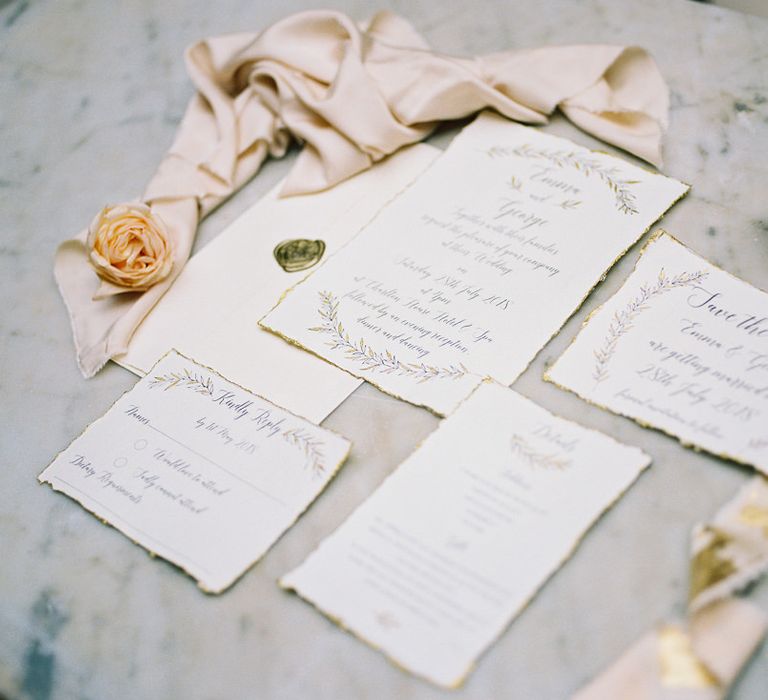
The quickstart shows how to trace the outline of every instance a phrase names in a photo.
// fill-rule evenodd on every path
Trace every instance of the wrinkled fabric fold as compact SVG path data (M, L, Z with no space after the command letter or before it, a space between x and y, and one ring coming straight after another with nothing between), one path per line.
M134 330L175 279L188 258L199 220L251 178L268 156L282 157L292 138L304 145L281 193L283 197L323 190L364 170L401 147L425 138L440 121L465 117L487 107L527 124L543 124L557 107L579 127L656 165L661 163L661 139L668 112L667 88L654 62L643 49L617 46L566 46L503 52L473 59L435 53L407 20L385 11L361 26L336 11L309 11L287 17L259 33L243 33L206 39L191 46L185 54L187 69L196 89L171 147L140 199L162 214L174 236L174 269L170 276L142 294L103 287L100 299L93 298L100 283L87 261L84 233L62 244L55 259L55 275L71 318L79 366L86 377L95 374L110 358L125 352Z
M647 632L608 668L573 696L574 700L722 700L768 631L768 615L755 605L733 595L764 574L768 566L768 481L756 476L706 524L696 525L692 533L690 596L687 620L681 623L663 624Z

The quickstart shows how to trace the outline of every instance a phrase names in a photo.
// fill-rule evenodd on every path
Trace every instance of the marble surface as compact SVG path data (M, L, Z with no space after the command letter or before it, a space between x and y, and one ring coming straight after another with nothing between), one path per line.
M290 11L318 5L313 2L180 1L0 0L0 338L0 698L11 700L154 698L214 699L437 698L449 696L405 674L274 584L278 576L301 561L437 424L434 416L362 386L325 423L355 440L353 457L326 493L253 571L222 597L207 597L173 567L156 560L66 498L37 485L36 474L90 421L100 415L136 378L113 364L88 382L76 370L67 319L52 278L52 255L58 242L80 229L104 202L130 198L139 192L171 140L191 90L181 59L184 46L200 36L261 27ZM436 47L455 53L476 53L549 43L611 42L643 45L653 52L672 88L672 107L665 171L692 184L693 191L662 222L673 234L716 263L759 286L768 287L768 52L768 20L684 0L554 0L538 3L452 0L412 2L388 5L408 16ZM684 612L689 528L725 502L751 474L750 470L682 448L674 440L603 412L540 380L543 368L563 351L587 313L616 290L638 256L635 246L514 386L547 408L647 450L655 464L593 530L572 558L510 627L455 698L564 699L619 654L652 623ZM199 248L286 173L296 153L267 165L253 182L206 221L197 240ZM739 700L765 699L768 682L768 648L763 646L732 693ZM348 0L329 3L362 18L385 3ZM545 129L606 149L559 118ZM753 588L751 599L768 609L768 582ZM444 146L450 129L433 140Z

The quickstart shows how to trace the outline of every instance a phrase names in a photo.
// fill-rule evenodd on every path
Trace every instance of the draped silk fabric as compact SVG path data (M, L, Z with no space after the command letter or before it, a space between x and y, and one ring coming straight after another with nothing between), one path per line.
M475 58L455 57L434 52L406 20L385 11L362 27L336 11L309 11L287 17L258 34L245 33L205 39L186 50L187 69L197 91L189 105L174 142L141 198L167 223L174 252L172 274L145 292L134 292L100 281L87 261L86 232L60 245L55 262L55 276L70 314L80 368L85 376L93 376L110 358L124 353L136 327L177 277L189 256L199 220L253 176L267 156L282 157L292 137L305 145L283 189L283 196L322 190L356 174L405 145L424 139L439 121L464 117L488 107L513 120L542 125L557 107L579 127L658 166L668 107L667 88L653 60L643 49L601 45L553 47L502 52Z

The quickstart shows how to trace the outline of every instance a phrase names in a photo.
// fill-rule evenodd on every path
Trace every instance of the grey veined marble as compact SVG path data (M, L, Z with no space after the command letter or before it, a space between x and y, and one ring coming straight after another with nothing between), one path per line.
M325 423L355 440L355 455L329 489L257 567L221 598L202 595L190 580L99 522L72 501L36 484L36 474L89 422L101 414L136 378L114 365L85 382L75 367L68 323L51 274L52 256L58 242L81 228L104 202L127 199L139 192L169 143L191 92L181 59L184 46L203 35L259 28L293 10L332 3L361 19L377 7L369 0L299 1L0 0L0 410L0 697L39 700L74 698L105 700L114 698L427 699L449 696L405 674L276 585L276 578L305 557L437 424L433 416L363 386ZM450 52L478 53L541 44L596 42L639 44L652 50L672 88L671 125L666 143L666 172L693 185L693 192L665 218L664 225L687 244L725 268L759 286L768 287L768 20L683 0L553 0L544 2L446 0L390 3L390 8L408 15L435 46ZM638 255L635 246L516 384L517 389L554 411L644 448L655 464L591 532L575 554L487 654L456 699L560 700L600 670L652 623L684 610L688 537L692 523L707 517L751 475L749 470L685 449L669 438L593 408L540 379L543 367L562 351L587 313L617 290ZM295 154L268 165L251 184L205 222L197 243L201 247L284 174ZM768 686L768 651L762 647L733 692L737 700L764 700ZM606 148L560 119L546 129L588 145ZM751 598L768 609L768 583L754 588Z

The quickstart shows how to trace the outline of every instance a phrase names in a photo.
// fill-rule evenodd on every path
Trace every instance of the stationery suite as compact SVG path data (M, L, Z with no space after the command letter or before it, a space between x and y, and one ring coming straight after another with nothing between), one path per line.
M549 370L545 378L598 405L677 437L684 442L724 457L750 465L768 474L768 295L704 260L664 231L658 231L646 245L634 271L619 292L589 318L573 343Z
M118 363L142 376L172 347L223 373L225 377L318 424L361 383L358 379L258 328L258 319L268 311L286 290L311 272L311 266L339 248L373 218L378 211L429 166L440 150L420 143L399 152L370 169L326 191L287 198L277 197L282 183L254 205L190 260L174 283L133 334L127 353L115 358Z
M280 580L283 587L292 590L408 670L440 686L459 686L477 658L567 558L587 529L628 488L651 460L640 450L556 416L506 387L486 381L391 475L367 501L300 566Z
M214 594L223 591L259 559L320 493L346 458L351 443L338 435L318 427L233 384L211 370L175 352L170 352L138 383L56 457L38 479L74 499L145 548L179 566L197 580L201 588Z
M678 181L637 168L624 161L485 113L468 126L434 164L336 255L292 291L261 321L261 325L394 395L442 414L449 414L486 376L510 385L575 310L609 267L689 188Z
M335 11L311 11L287 17L262 31L207 38L188 48L185 59L196 90L169 150L138 200L104 206L85 230L59 246L55 276L70 316L80 370L90 378L111 359L144 377L66 448L39 477L148 550L182 568L211 594L225 590L270 548L326 486L349 454L350 441L316 425L365 379L393 395L449 417L304 563L280 581L405 668L440 686L458 687L481 654L567 558L595 520L614 503L650 463L648 454L558 417L508 388L614 264L688 189L688 185L508 120L542 125L555 109L587 132L657 164L668 111L667 87L649 55L641 47L601 46L551 47L462 58L434 52L407 21L386 11L361 24ZM546 377L593 402L768 473L768 296L708 263L663 232L653 236L625 287L592 317ZM731 595L768 568L768 482L758 479L708 523L694 530L688 626L666 625L650 632L577 697L589 700L678 696L711 700L722 698L768 627L765 615ZM282 157L292 138L305 144L293 173L187 264L199 222L254 175L268 156ZM442 120L463 118L489 107L443 152L417 143Z

